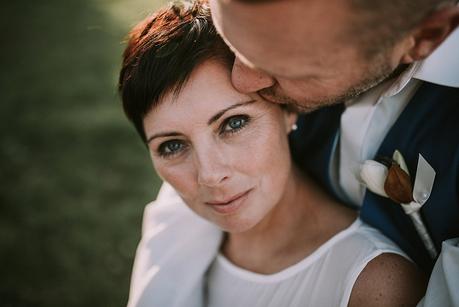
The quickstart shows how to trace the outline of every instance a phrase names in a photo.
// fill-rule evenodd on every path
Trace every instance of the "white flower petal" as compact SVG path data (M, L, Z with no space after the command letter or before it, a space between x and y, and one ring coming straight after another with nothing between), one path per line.
M384 189L384 184L388 174L388 170L386 166L376 161L372 160L366 160L363 164L361 168L360 175L362 180L366 185L368 189L374 193L384 197L388 197Z
M402 170L404 170L409 176L410 174L408 168L404 159L400 151L396 150L395 150L393 154L393 160L397 162Z

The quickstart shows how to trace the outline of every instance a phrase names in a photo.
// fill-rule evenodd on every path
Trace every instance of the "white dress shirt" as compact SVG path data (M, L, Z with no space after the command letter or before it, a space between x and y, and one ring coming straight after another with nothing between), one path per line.
M379 147L390 129L415 93L422 81L453 87L459 87L459 29L456 29L440 47L424 61L414 63L397 78L386 81L358 97L346 103L346 108L341 118L339 146L334 154L339 155L337 178L334 178L346 198L356 206L361 206L366 188L360 181L360 167L365 160L373 159Z
M360 167L365 160L374 158L376 152L390 129L415 93L422 81L452 87L459 87L459 29L456 29L440 47L424 61L415 63L397 78L381 84L354 100L347 103L346 108L341 118L340 135L339 145L331 162L337 170L330 173L336 175L334 185L341 189L341 193L357 206L361 206L365 191L360 179ZM444 241L442 249L430 278L426 294L417 307L459 306L459 238Z
M420 301L417 307L459 307L459 238L454 238L444 241L442 244L442 251L435 265L431 275L425 297Z

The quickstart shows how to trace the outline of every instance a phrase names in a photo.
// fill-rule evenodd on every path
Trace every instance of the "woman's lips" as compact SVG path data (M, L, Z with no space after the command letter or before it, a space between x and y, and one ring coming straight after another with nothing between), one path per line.
M230 198L224 201L216 201L206 202L207 206L208 205L218 213L223 214L228 214L232 213L236 211L243 205L245 200L252 189L250 189L246 191L233 196Z

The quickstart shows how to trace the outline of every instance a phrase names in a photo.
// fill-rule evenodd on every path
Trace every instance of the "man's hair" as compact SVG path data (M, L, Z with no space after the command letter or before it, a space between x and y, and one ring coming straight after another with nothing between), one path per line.
M160 103L161 99L167 94L171 93L178 94L195 68L206 60L215 59L230 67L233 63L234 57L229 49L217 33L213 25L207 0L196 0L192 1L177 1L159 10L135 26L129 34L127 46L124 52L118 87L122 100L124 112L128 118L134 125L144 142L147 141L143 125L143 119L152 108Z
M368 0L349 0L351 5L350 7L358 17L358 21L353 26L353 35L361 35L360 40L366 43L367 50L366 50L368 57L394 45L398 40L411 31L418 25L431 13L440 7L443 3L452 3L452 1L438 0L386 0L382 1Z
M401 38L410 31L414 29L418 24L432 12L444 3L455 3L451 0L352 0L348 0L350 10L354 12L357 21L348 29L352 37L366 45L363 49L368 57L378 54L380 51L392 46ZM234 0L234 1L254 5L264 3L275 2L284 0ZM349 39L349 37L343 37L343 39Z

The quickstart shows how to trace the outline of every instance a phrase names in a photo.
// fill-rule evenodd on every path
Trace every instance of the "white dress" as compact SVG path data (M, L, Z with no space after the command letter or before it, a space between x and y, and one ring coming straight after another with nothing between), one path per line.
M377 230L365 224L358 218L352 225L334 236L313 253L299 262L277 273L268 275L254 273L238 267L219 254L211 266L208 277L207 291L209 307L281 307L318 306L322 307L333 306L347 306L353 286L357 278L369 261L383 253L394 253L407 257L396 245Z
M193 307L216 306L220 307L293 306L312 306L316 307L337 306L346 306L355 280L368 262L381 253L394 253L406 256L394 244L375 229L368 226L358 220L349 227L333 237L312 254L298 263L276 274L268 275L255 274L235 267L230 263L223 264L225 260L218 256L223 236L222 231L212 224L199 217L187 207L170 186L164 184L157 202L147 205L144 213L142 238L137 250L132 276L128 307ZM445 267L450 267L445 260Z

